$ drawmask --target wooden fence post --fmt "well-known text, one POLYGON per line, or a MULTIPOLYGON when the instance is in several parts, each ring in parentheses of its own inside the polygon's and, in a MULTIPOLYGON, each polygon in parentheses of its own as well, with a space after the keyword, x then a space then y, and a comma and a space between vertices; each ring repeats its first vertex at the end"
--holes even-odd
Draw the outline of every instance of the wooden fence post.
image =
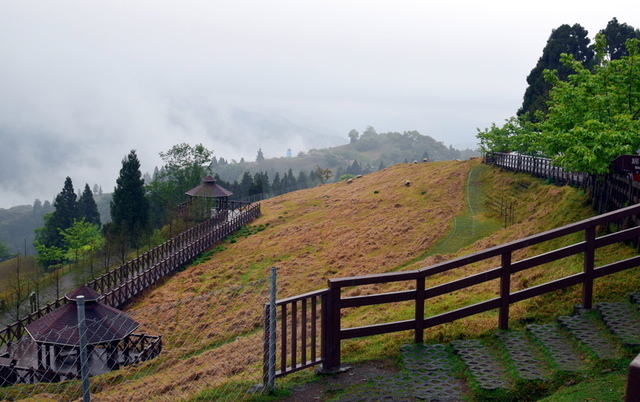
POLYGON ((341 289, 338 287, 332 287, 331 281, 329 281, 326 308, 323 305, 322 312, 322 317, 323 323, 322 327, 323 337, 326 341, 322 346, 322 353, 324 361, 322 367, 322 372, 329 372, 338 370, 341 364, 340 347, 340 295, 341 289))
POLYGON ((584 278, 582 296, 582 308, 589 310, 592 308, 593 285, 594 275, 593 271, 594 269, 595 245, 595 226, 585 228, 585 241, 584 264, 584 278))
POLYGON ((500 298, 499 321, 499 329, 504 330, 508 330, 509 311, 510 301, 510 287, 511 265, 511 252, 501 254, 501 268, 502 266, 500 285, 500 298))
POLYGON ((422 343, 424 338, 424 315, 425 293, 425 277, 421 277, 416 280, 416 292, 415 319, 415 328, 414 343, 422 343))
POLYGON ((626 390, 625 401, 628 402, 640 402, 640 355, 638 355, 631 363, 629 366, 628 371, 626 390))

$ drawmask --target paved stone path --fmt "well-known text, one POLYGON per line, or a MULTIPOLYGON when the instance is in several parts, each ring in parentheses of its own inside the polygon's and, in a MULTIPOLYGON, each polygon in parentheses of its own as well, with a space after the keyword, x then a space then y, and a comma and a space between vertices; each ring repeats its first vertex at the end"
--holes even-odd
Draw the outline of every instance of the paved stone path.
POLYGON ((558 323, 528 325, 525 331, 496 332, 496 341, 489 345, 478 339, 452 341, 449 345, 441 344, 427 344, 405 345, 401 347, 402 370, 399 374, 372 378, 368 385, 348 389, 335 399, 339 401, 462 401, 471 383, 484 390, 511 389, 516 381, 548 381, 554 372, 578 372, 588 369, 593 362, 616 359, 622 356, 625 348, 636 348, 640 346, 640 292, 630 295, 630 302, 596 304, 597 313, 558 317, 558 323))

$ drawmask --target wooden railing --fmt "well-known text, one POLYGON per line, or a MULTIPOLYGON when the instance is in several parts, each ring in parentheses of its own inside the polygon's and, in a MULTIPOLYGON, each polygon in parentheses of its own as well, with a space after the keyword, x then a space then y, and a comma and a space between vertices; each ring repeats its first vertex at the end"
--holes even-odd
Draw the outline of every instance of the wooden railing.
POLYGON ((524 172, 539 177, 544 177, 559 183, 581 186, 585 185, 590 176, 588 174, 580 172, 570 172, 566 171, 560 167, 552 165, 551 159, 511 153, 499 153, 488 153, 485 157, 485 163, 492 164, 517 172, 524 172))
MULTIPOLYGON (((619 172, 612 168, 610 173, 596 176, 578 172, 566 172, 562 168, 552 165, 550 159, 516 154, 496 153, 488 153, 485 157, 485 163, 518 172, 522 172, 546 179, 561 185, 568 184, 585 188, 591 200, 592 205, 597 214, 614 211, 627 206, 640 203, 640 182, 634 181, 629 173, 619 172)), ((634 225, 640 224, 639 219, 635 219, 634 225)))
MULTIPOLYGON (((99 301, 117 308, 121 308, 133 298, 162 278, 175 272, 213 244, 220 241, 244 225, 248 224, 261 214, 260 204, 245 205, 241 207, 239 202, 229 206, 237 209, 228 214, 220 214, 181 233, 134 259, 114 269, 87 283, 87 285, 102 294, 99 301)), ((4 345, 11 341, 16 341, 25 335, 25 326, 45 315, 68 302, 64 296, 10 325, 0 331, 0 345, 4 345)))
POLYGON ((129 355, 128 358, 127 365, 134 364, 152 359, 159 355, 162 349, 162 336, 154 336, 143 334, 131 334, 117 345, 117 349, 121 351, 125 351, 129 354, 133 352, 133 356, 129 355))
MULTIPOLYGON (((277 316, 276 320, 281 323, 276 337, 279 341, 278 356, 276 360, 275 377, 279 377, 322 363, 326 354, 321 351, 322 346, 321 341, 325 336, 319 330, 328 326, 320 324, 326 321, 325 311, 327 290, 321 290, 276 301, 277 316)), ((270 305, 265 303, 265 332, 270 326, 270 305)), ((266 341, 264 350, 265 376, 268 370, 267 364, 268 348, 268 341, 266 341)))
POLYGON ((415 342, 422 343, 424 331, 429 328, 495 309, 499 311, 497 327, 504 330, 508 329, 510 304, 525 300, 574 285, 582 284, 582 308, 592 309, 593 297, 593 284, 595 279, 621 271, 640 266, 640 256, 622 259, 599 267, 595 267, 595 253, 597 249, 620 242, 637 242, 640 237, 640 227, 633 227, 597 237, 597 228, 632 220, 640 215, 640 204, 638 204, 488 249, 417 270, 353 277, 329 279, 327 289, 279 301, 282 308, 280 319, 281 364, 280 375, 292 372, 312 364, 322 363, 323 370, 330 371, 340 368, 341 360, 340 346, 342 340, 401 331, 413 331, 415 342), (298 361, 293 350, 302 350, 301 338, 289 339, 294 334, 302 334, 303 326, 299 320, 294 321, 295 314, 289 314, 288 306, 308 299, 310 295, 321 299, 321 315, 322 352, 319 358, 314 357, 307 365, 298 361), (349 328, 341 327, 343 310, 348 308, 387 304, 397 302, 414 302, 413 319, 349 328), (583 253, 583 271, 535 286, 512 292, 511 279, 513 274, 555 261, 583 253), (430 317, 425 317, 425 304, 436 297, 493 280, 498 280, 497 297, 430 317), (494 258, 500 258, 500 266, 486 271, 428 287, 428 282, 433 276, 494 258), (582 232, 583 241, 524 259, 515 261, 514 254, 518 251, 548 241, 582 232), (411 290, 343 298, 342 289, 370 285, 380 285, 394 282, 407 282, 411 290))

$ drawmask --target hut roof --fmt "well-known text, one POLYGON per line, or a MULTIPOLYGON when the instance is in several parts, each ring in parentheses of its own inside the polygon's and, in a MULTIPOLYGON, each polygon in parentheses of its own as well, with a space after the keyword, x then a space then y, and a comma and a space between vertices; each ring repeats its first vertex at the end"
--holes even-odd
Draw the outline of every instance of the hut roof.
POLYGON ((227 197, 233 194, 232 192, 222 187, 217 184, 215 178, 209 175, 204 179, 202 184, 197 186, 190 190, 184 193, 192 197, 197 197, 216 198, 227 197))
POLYGON ((138 323, 126 313, 97 301, 98 293, 92 289, 83 286, 65 295, 71 302, 61 307, 31 323, 25 328, 35 342, 65 346, 79 346, 77 307, 75 299, 78 295, 85 295, 85 311, 87 344, 91 345, 100 344, 123 339, 139 327, 138 323))

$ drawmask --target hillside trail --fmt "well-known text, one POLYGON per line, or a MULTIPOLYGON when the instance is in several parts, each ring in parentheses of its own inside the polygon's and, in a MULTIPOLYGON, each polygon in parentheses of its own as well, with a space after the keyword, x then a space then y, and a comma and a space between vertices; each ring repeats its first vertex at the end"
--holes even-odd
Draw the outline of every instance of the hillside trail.
MULTIPOLYGON (((568 395, 579 395, 580 389, 599 387, 593 394, 611 401, 624 399, 624 384, 628 362, 640 351, 640 292, 630 294, 628 301, 597 303, 591 311, 576 310, 572 315, 558 316, 555 322, 529 324, 518 330, 500 331, 496 329, 492 336, 480 339, 461 339, 445 343, 401 345, 399 352, 400 365, 395 359, 368 361, 351 364, 348 370, 337 374, 317 374, 313 381, 294 386, 287 397, 277 399, 285 401, 411 401, 430 400, 449 401, 472 400, 535 400, 547 397, 553 401, 557 393, 568 395), (596 383, 591 381, 595 376, 600 376, 596 383), (575 387, 583 381, 585 385, 575 387)), ((416 258, 416 262, 430 255, 453 253, 469 245, 486 233, 499 229, 501 225, 497 218, 489 219, 484 214, 484 196, 479 182, 483 167, 479 166, 470 171, 466 186, 468 209, 454 218, 451 233, 424 254, 416 258)))

